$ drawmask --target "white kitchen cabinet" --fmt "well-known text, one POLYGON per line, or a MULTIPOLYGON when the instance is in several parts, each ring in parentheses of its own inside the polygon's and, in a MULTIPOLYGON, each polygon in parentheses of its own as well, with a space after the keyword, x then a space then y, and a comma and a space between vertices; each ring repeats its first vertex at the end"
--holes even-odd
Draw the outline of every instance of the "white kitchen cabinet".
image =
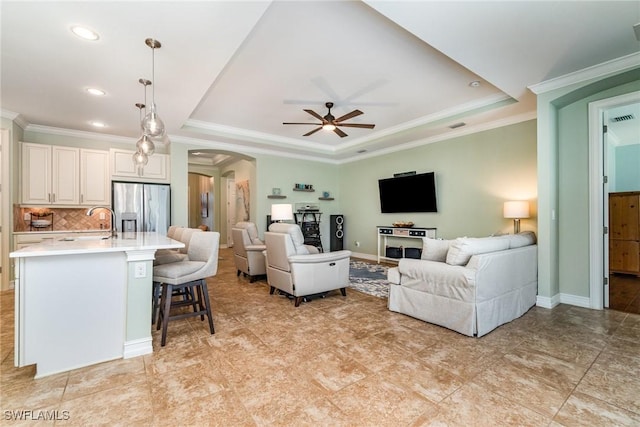
POLYGON ((110 205, 110 186, 109 155, 108 151, 89 150, 63 146, 53 146, 44 144, 22 143, 22 205, 63 205, 68 206, 91 205, 110 205))
POLYGON ((80 152, 80 205, 110 205, 110 182, 109 159, 109 152, 105 151, 81 149, 80 152))
POLYGON ((22 143, 22 204, 68 205, 79 204, 79 149, 70 147, 53 146, 41 144, 22 143))
POLYGON ((79 203, 79 149, 70 147, 52 146, 52 204, 57 205, 75 205, 79 203))
POLYGON ((141 168, 137 168, 133 162, 133 157, 134 151, 111 149, 111 180, 141 181, 148 182, 159 182, 170 183, 170 157, 166 154, 155 153, 148 158, 148 164, 141 168))

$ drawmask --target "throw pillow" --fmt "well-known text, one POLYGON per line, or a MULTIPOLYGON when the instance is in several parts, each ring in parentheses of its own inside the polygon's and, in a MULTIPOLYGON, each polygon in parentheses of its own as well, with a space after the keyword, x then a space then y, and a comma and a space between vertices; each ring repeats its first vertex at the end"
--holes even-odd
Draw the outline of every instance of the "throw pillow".
POLYGON ((450 245, 452 241, 450 240, 441 240, 423 237, 423 247, 421 257, 421 259, 426 260, 442 262, 445 262, 450 245))
POLYGON ((470 238, 456 238, 451 245, 447 254, 446 263, 452 265, 465 265, 469 262, 470 258, 474 255, 498 251, 509 249, 509 240, 502 237, 470 238))

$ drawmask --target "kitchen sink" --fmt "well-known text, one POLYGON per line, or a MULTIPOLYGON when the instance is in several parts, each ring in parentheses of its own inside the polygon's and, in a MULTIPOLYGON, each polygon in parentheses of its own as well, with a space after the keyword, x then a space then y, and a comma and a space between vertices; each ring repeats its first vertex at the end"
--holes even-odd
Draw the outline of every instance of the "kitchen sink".
POLYGON ((100 240, 104 240, 109 239, 112 237, 107 235, 108 236, 84 236, 70 237, 66 237, 59 240, 63 241, 81 241, 100 240))

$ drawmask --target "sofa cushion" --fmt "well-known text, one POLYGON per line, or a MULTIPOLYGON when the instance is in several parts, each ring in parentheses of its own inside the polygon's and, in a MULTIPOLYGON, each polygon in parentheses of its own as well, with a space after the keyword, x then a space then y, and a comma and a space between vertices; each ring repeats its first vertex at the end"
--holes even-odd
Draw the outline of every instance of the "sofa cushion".
POLYGON ((509 244, 509 248, 512 249, 532 245, 536 243, 536 236, 534 232, 530 231, 525 231, 518 234, 508 236, 509 244))
POLYGON ((508 239, 502 236, 497 237, 475 238, 464 237, 455 239, 450 246, 446 258, 446 263, 452 265, 466 265, 471 257, 473 255, 499 251, 509 249, 510 244, 508 239))
POLYGON ((434 261, 445 262, 450 245, 452 241, 450 240, 442 240, 425 237, 423 237, 423 247, 422 252, 421 259, 426 260, 434 261))

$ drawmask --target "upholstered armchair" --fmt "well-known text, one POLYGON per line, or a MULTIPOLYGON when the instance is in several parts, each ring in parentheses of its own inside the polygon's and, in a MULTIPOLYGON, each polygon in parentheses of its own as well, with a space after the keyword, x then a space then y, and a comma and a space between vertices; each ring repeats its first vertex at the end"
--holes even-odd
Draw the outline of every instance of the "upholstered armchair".
POLYGON ((232 229, 233 248, 234 252, 234 258, 238 276, 242 273, 250 278, 250 282, 254 282, 257 277, 266 275, 266 268, 265 257, 263 252, 266 248, 262 240, 259 239, 257 229, 255 224, 250 222, 238 222, 232 229))
POLYGON ((271 295, 277 289, 291 295, 295 298, 295 304, 297 308, 304 297, 340 289, 343 296, 346 296, 346 288, 349 284, 349 261, 351 252, 347 250, 323 253, 318 253, 316 248, 304 244, 304 238, 300 228, 297 224, 275 223, 270 225, 269 230, 265 235, 267 270, 267 278, 271 295))

